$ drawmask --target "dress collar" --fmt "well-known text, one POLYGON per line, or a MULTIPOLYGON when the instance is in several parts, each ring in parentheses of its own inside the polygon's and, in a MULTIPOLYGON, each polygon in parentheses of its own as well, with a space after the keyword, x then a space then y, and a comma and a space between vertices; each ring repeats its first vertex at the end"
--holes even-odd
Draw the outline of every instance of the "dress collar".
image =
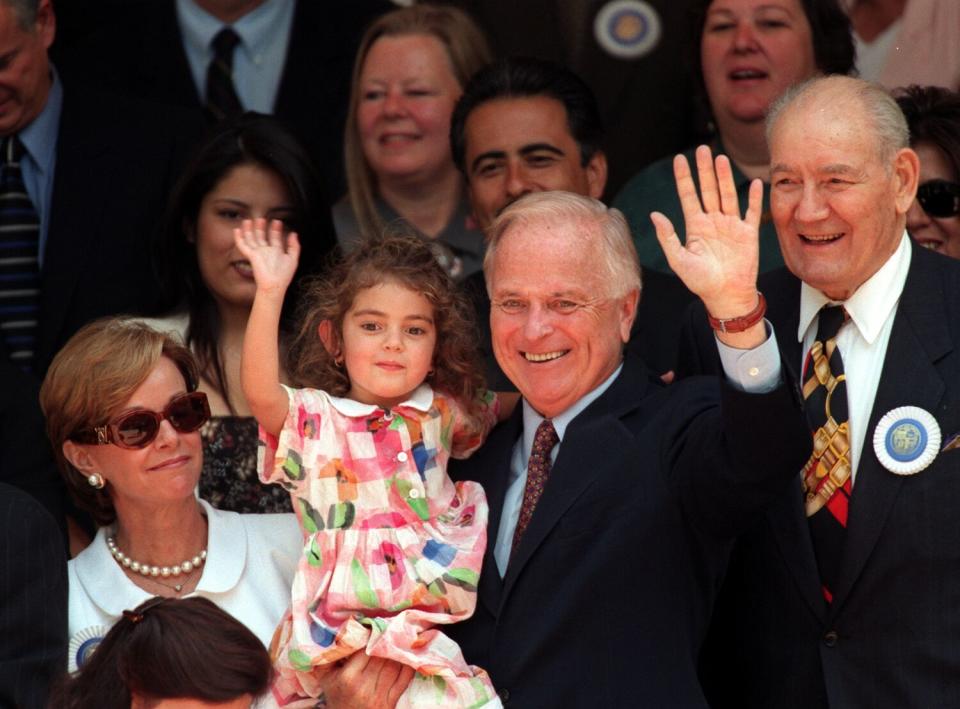
MULTIPOLYGON (((363 403, 347 398, 329 396, 330 402, 337 411, 345 416, 356 417, 368 416, 382 409, 376 405, 363 403)), ((429 384, 423 383, 411 395, 409 399, 397 405, 394 409, 413 409, 425 413, 432 407, 434 396, 433 391, 429 384)))

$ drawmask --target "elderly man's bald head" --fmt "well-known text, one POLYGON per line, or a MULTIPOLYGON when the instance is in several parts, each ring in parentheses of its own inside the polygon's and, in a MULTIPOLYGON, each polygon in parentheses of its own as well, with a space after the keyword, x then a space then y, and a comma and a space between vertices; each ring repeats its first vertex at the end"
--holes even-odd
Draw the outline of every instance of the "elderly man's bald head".
POLYGON ((814 78, 798 84, 786 91, 771 107, 766 120, 767 143, 771 143, 777 124, 791 113, 805 111, 811 114, 818 112, 825 116, 828 110, 848 110, 852 108, 862 112, 863 117, 867 119, 877 141, 878 151, 885 161, 892 157, 898 150, 909 146, 909 131, 905 117, 893 97, 880 85, 852 77, 840 75, 814 78))

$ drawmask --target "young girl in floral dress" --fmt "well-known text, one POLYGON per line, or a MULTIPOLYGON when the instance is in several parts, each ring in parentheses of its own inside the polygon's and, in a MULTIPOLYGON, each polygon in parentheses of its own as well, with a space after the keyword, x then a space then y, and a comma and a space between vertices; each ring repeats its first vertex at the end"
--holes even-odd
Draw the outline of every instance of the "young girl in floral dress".
POLYGON ((283 297, 296 268, 299 246, 295 234, 282 235, 280 223, 258 221, 235 231, 237 248, 252 266, 257 288, 243 347, 241 380, 246 398, 262 429, 260 476, 289 490, 305 536, 304 554, 292 587, 292 608, 274 637, 273 650, 278 677, 272 694, 280 706, 313 706, 322 691, 322 678, 328 665, 359 650, 402 662, 418 671, 397 706, 500 706, 487 673, 466 663, 457 645, 434 626, 469 618, 475 607, 477 582, 486 542, 487 503, 480 485, 470 482, 453 483, 445 472, 449 456, 465 457, 478 447, 496 420, 499 407, 494 395, 485 391, 473 359, 473 330, 464 304, 426 245, 416 237, 389 237, 362 246, 324 278, 306 287, 303 323, 288 358, 288 370, 299 390, 279 384, 278 324, 283 297))

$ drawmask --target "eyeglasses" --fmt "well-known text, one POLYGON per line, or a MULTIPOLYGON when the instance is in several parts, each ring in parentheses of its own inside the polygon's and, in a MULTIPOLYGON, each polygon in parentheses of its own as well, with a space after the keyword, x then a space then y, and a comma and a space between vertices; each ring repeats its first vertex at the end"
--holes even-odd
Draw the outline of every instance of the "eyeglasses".
POLYGON ((164 408, 161 413, 146 409, 136 409, 123 414, 107 424, 76 433, 71 437, 75 442, 98 445, 112 444, 125 449, 140 449, 150 444, 157 437, 162 420, 167 420, 175 430, 181 433, 188 433, 198 430, 211 416, 206 394, 202 392, 191 392, 173 398, 164 408))
POLYGON ((943 218, 955 216, 960 212, 960 184, 940 179, 933 179, 919 185, 916 196, 918 202, 929 216, 943 218))

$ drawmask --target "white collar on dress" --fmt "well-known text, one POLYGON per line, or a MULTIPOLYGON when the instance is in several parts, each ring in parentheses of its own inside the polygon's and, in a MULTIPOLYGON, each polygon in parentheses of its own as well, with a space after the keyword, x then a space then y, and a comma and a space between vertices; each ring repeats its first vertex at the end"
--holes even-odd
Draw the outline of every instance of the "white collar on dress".
MULTIPOLYGON (((370 415, 381 408, 373 404, 367 404, 346 398, 329 396, 330 402, 338 412, 346 416, 355 417, 370 415)), ((434 393, 429 384, 423 383, 411 394, 410 398, 398 405, 395 409, 410 408, 423 412, 429 411, 433 403, 434 393)))
MULTIPOLYGON (((196 590, 184 597, 228 592, 239 583, 246 565, 247 548, 246 529, 238 513, 218 510, 201 498, 200 502, 208 519, 207 558, 196 590)), ((153 595, 135 585, 120 568, 109 552, 105 540, 111 530, 100 528, 92 544, 74 559, 77 577, 90 599, 108 616, 117 617, 126 609, 132 609, 153 595)))

